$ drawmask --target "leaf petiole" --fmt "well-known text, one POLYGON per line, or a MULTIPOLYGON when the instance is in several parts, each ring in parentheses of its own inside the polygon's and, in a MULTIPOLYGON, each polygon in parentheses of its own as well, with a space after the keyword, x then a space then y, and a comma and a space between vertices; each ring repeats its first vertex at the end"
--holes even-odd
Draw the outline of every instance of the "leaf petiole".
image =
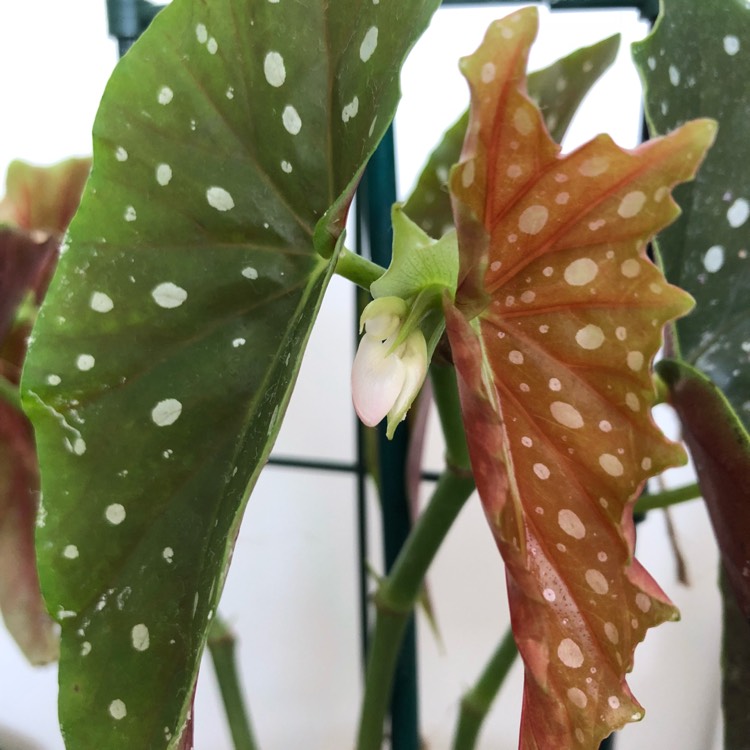
POLYGON ((685 486, 653 494, 647 494, 640 497, 637 502, 634 509, 634 514, 644 514, 651 510, 665 508, 701 497, 702 495, 701 489, 697 483, 693 483, 685 486))
POLYGON ((354 252, 342 247, 336 263, 335 273, 351 281, 363 289, 369 292, 371 284, 386 272, 384 268, 354 252))
POLYGON ((236 638, 225 622, 217 616, 211 624, 207 642, 216 674, 235 750, 258 750, 239 680, 235 656, 236 638))
POLYGON ((479 733, 495 699, 518 654, 512 631, 509 627, 495 651, 474 686, 462 696, 459 718, 453 742, 453 750, 471 750, 475 748, 479 733))

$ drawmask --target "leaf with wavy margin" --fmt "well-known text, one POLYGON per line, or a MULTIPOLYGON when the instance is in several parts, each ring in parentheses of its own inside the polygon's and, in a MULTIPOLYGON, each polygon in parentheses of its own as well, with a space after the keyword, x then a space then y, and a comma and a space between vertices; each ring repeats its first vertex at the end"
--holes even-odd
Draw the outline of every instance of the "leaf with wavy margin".
MULTIPOLYGON (((582 48, 559 60, 548 67, 530 74, 528 78, 529 95, 540 107, 551 135, 556 141, 561 142, 575 113, 588 91, 613 62, 619 46, 620 37, 619 33, 590 46, 582 48)), ((428 160, 411 195, 404 207, 404 212, 426 232, 432 236, 440 236, 454 226, 447 183, 451 167, 458 161, 466 132, 469 114, 468 110, 448 129, 428 160)))
POLYGON ((322 297, 333 270, 349 203, 365 164, 388 125, 397 102, 400 62, 426 25, 439 0, 403 0, 397 7, 347 0, 173 0, 120 62, 107 86, 94 127, 94 166, 57 272, 39 316, 24 373, 24 401, 37 434, 46 519, 37 536, 44 597, 62 625, 59 713, 68 748, 175 748, 183 732, 208 626, 218 602, 245 504, 279 430, 322 297))
POLYGON ((672 185, 692 177, 716 129, 710 120, 693 123, 665 138, 625 152, 604 135, 564 157, 546 131, 541 114, 525 94, 525 65, 537 27, 537 11, 528 8, 492 25, 477 53, 461 61, 472 92, 471 120, 461 162, 450 179, 459 234, 461 273, 455 305, 446 303, 449 336, 457 368, 473 468, 486 514, 506 564, 513 631, 526 667, 520 748, 596 748, 603 736, 644 714, 624 680, 632 666, 634 649, 649 628, 677 616, 675 608, 634 557, 633 505, 646 478, 685 460, 682 448, 666 440, 649 415, 655 397, 649 370, 666 322, 691 309, 690 297, 669 284, 645 255, 646 239, 674 219, 679 210, 668 194, 672 185))

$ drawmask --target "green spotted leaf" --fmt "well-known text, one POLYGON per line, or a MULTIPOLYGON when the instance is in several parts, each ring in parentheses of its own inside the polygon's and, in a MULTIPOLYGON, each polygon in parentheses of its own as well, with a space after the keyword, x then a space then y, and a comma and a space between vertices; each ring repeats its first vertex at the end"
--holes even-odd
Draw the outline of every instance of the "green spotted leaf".
POLYGON ((335 262, 347 209, 362 168, 391 119, 398 98, 399 65, 437 5, 437 0, 406 0, 394 9, 366 0, 174 0, 120 63, 107 87, 94 128, 94 158, 92 174, 32 338, 24 379, 24 403, 36 429, 44 502, 37 543, 42 587, 51 611, 62 623, 59 711, 68 748, 175 748, 185 725, 206 631, 218 601, 243 508, 280 426, 310 330, 335 262))
MULTIPOLYGON (((560 142, 586 93, 614 61, 620 42, 619 34, 590 46, 582 48, 546 68, 530 74, 528 78, 528 93, 538 104, 545 118, 545 124, 554 140, 560 142)), ((449 128, 429 158, 414 190, 404 207, 405 213, 431 236, 440 236, 454 227, 447 184, 451 167, 458 162, 467 128, 469 115, 468 110, 449 128)))
POLYGON ((747 119, 750 106, 750 6, 742 0, 730 0, 720 3, 683 3, 678 0, 663 0, 661 15, 652 34, 634 47, 634 56, 646 89, 646 111, 652 133, 661 134, 694 117, 709 116, 720 123, 716 141, 695 183, 680 187, 675 195, 684 211, 679 220, 660 235, 656 243, 668 279, 690 292, 697 302, 696 313, 677 322, 680 356, 710 377, 722 389, 747 429, 750 425, 750 317, 746 312, 750 275, 750 142, 747 137, 747 119))

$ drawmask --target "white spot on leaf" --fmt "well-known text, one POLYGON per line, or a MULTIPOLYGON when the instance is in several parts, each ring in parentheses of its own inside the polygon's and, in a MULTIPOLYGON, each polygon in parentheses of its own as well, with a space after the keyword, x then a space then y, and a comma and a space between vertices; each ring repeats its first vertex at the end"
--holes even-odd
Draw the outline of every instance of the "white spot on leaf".
POLYGON ((241 275, 251 280, 256 280, 258 277, 258 271, 253 267, 248 266, 242 270, 241 275))
POLYGON ((740 42, 737 36, 731 35, 726 35, 723 40, 723 46, 725 51, 727 55, 734 56, 739 52, 740 48, 740 42))
POLYGON ((126 519, 126 512, 124 506, 118 503, 115 503, 108 506, 105 511, 105 517, 107 521, 113 525, 119 525, 126 519))
POLYGON ((581 175, 588 177, 593 177, 598 176, 606 172, 609 166, 609 160, 604 157, 592 157, 583 161, 578 170, 581 175))
POLYGON ((593 324, 589 324, 577 332, 575 336, 576 341, 581 348, 588 350, 594 350, 598 348, 603 344, 605 337, 601 328, 593 324))
POLYGON ((580 258, 570 263, 566 268, 564 274, 565 281, 572 286, 582 286, 591 282, 598 275, 598 265, 590 258, 580 258))
POLYGON ((583 655, 579 645, 569 638, 565 638, 560 643, 557 650, 558 657, 563 664, 570 668, 577 668, 581 667, 584 661, 583 655))
POLYGON ((172 398, 168 398, 157 403, 151 411, 151 419, 156 425, 162 427, 174 424, 180 416, 182 411, 182 405, 179 400, 172 398))
POLYGON ((529 135, 534 129, 534 123, 528 111, 524 107, 520 107, 515 110, 513 117, 513 124, 516 130, 522 135, 529 135))
POLYGON ((639 261, 635 259, 631 258, 626 260, 622 263, 620 268, 622 275, 628 278, 635 278, 641 273, 641 267, 639 261))
POLYGON ((580 413, 571 405, 567 403, 559 401, 551 402, 550 409, 552 415, 556 421, 566 427, 573 429, 579 429, 584 426, 584 421, 580 413))
POLYGON ((216 186, 212 186, 207 189, 206 194, 206 198, 209 205, 219 211, 224 212, 233 209, 235 205, 234 201, 230 193, 224 188, 216 186))
POLYGON ((77 357, 76 364, 77 368, 82 371, 86 371, 90 370, 94 367, 95 363, 95 359, 92 355, 88 354, 82 354, 77 357))
POLYGON ((164 186, 168 185, 172 178, 172 170, 170 165, 165 163, 157 165, 156 174, 156 179, 159 185, 164 186))
POLYGON ((576 706, 581 709, 585 708, 587 704, 588 700, 586 695, 580 688, 572 687, 568 689, 567 694, 570 701, 576 706))
POLYGON ((494 79, 496 75, 496 66, 491 62, 487 62, 482 66, 481 73, 481 80, 486 84, 491 83, 494 79))
POLYGON ((539 479, 546 480, 550 477, 550 471, 548 467, 544 464, 540 463, 535 463, 533 466, 533 470, 535 474, 539 479))
POLYGON ((63 556, 68 559, 72 560, 79 557, 79 551, 76 545, 67 545, 63 551, 63 556))
POLYGON ((360 46, 359 54, 362 61, 367 62, 372 56, 378 44, 378 29, 375 25, 368 29, 360 46))
POLYGON ((630 369, 637 372, 642 369, 644 362, 644 355, 639 351, 630 351, 627 355, 627 364, 630 369))
POLYGON ((617 629, 615 625, 611 622, 606 622, 604 625, 604 631, 606 636, 611 643, 616 644, 619 642, 619 634, 617 629))
POLYGON ((171 282, 163 282, 157 286, 152 290, 151 295, 157 305, 168 310, 181 306, 187 298, 188 294, 184 289, 171 282))
POLYGON ((102 292, 95 292, 91 295, 90 302, 90 307, 95 311, 101 313, 106 313, 112 310, 114 305, 112 299, 106 294, 102 292))
POLYGON ((271 86, 278 88, 284 84, 286 77, 286 72, 283 57, 279 52, 271 51, 266 54, 264 61, 264 74, 267 81, 271 86))
POLYGON ((110 714, 114 719, 118 721, 122 719, 127 715, 127 711, 125 703, 119 699, 114 699, 110 704, 108 710, 110 714))
POLYGON ((608 453, 600 454, 599 463, 602 469, 609 475, 613 477, 618 477, 624 475, 624 467, 617 457, 608 453))
POLYGON ((743 225, 747 220, 750 215, 750 205, 746 199, 738 198, 727 211, 727 220, 732 228, 737 228, 743 225))
POLYGON ((150 638, 149 631, 146 625, 142 624, 136 624, 131 631, 131 637, 133 648, 138 651, 144 652, 149 648, 150 642, 150 638))
POLYGON ((167 86, 163 86, 159 91, 157 97, 158 102, 162 105, 167 105, 172 101, 174 94, 171 88, 167 86))
POLYGON ((282 121, 285 129, 292 135, 296 135, 300 132, 302 125, 301 119, 295 107, 291 105, 287 105, 283 111, 282 116, 282 121))
POLYGON ((354 96, 353 100, 348 104, 344 106, 341 117, 343 122, 346 123, 357 115, 359 106, 359 101, 357 96, 354 96))
POLYGON ((600 571, 593 569, 588 569, 585 574, 585 580, 593 591, 601 596, 609 592, 609 585, 604 575, 600 571))
POLYGON ((577 514, 573 511, 569 509, 563 509, 558 512, 558 524, 563 531, 570 536, 578 540, 583 539, 586 535, 586 530, 584 525, 577 514))
POLYGON ((519 218, 519 229, 526 234, 535 235, 542 231, 548 219, 549 213, 548 209, 544 205, 536 204, 526 208, 519 218))
POLYGON ((641 191, 631 191, 623 197, 618 208, 618 214, 623 218, 631 218, 637 215, 642 209, 646 200, 646 195, 641 191))

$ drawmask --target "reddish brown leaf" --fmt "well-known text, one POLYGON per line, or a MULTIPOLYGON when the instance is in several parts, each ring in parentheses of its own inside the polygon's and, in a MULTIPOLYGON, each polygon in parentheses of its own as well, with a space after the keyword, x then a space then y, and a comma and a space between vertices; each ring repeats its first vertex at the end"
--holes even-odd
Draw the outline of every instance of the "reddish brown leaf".
POLYGON ((58 654, 58 640, 55 625, 46 612, 39 589, 34 546, 34 533, 39 483, 37 463, 31 427, 25 416, 4 402, 0 400, 0 609, 8 629, 29 661, 35 664, 42 664, 56 659, 58 654))
POLYGON ((65 231, 79 205, 82 191, 92 164, 90 158, 75 158, 47 167, 39 167, 20 161, 15 161, 10 164, 7 175, 7 194, 0 204, 0 223, 10 223, 26 230, 37 230, 52 234, 60 234, 65 231))
POLYGON ((25 231, 8 228, 0 228, 0 347, 13 321, 17 307, 29 291, 34 291, 36 302, 40 304, 55 265, 59 245, 54 237, 39 241, 25 231))
POLYGON ((674 607, 634 557, 633 505, 646 478, 685 460, 683 449, 665 439, 649 415, 654 396, 650 370, 665 323, 691 309, 691 298, 668 283, 644 253, 648 238, 675 218, 679 210, 669 195, 674 184, 692 177, 716 130, 712 121, 693 122, 668 137, 625 152, 603 135, 564 158, 546 131, 540 113, 525 94, 525 64, 537 25, 537 11, 528 8, 492 25, 479 51, 461 62, 472 91, 471 119, 461 163, 454 171, 451 182, 462 264, 456 306, 446 305, 447 326, 458 372, 473 466, 486 514, 506 564, 513 630, 526 668, 520 747, 525 749, 596 748, 603 737, 644 713, 627 688, 624 675, 632 668, 634 648, 650 627, 678 616, 674 607))
POLYGON ((710 516, 729 583, 745 617, 750 621, 750 482, 750 440, 746 431, 719 388, 695 368, 685 363, 670 360, 659 362, 659 373, 669 385, 669 401, 679 415, 685 439, 696 466, 700 485, 710 516))

